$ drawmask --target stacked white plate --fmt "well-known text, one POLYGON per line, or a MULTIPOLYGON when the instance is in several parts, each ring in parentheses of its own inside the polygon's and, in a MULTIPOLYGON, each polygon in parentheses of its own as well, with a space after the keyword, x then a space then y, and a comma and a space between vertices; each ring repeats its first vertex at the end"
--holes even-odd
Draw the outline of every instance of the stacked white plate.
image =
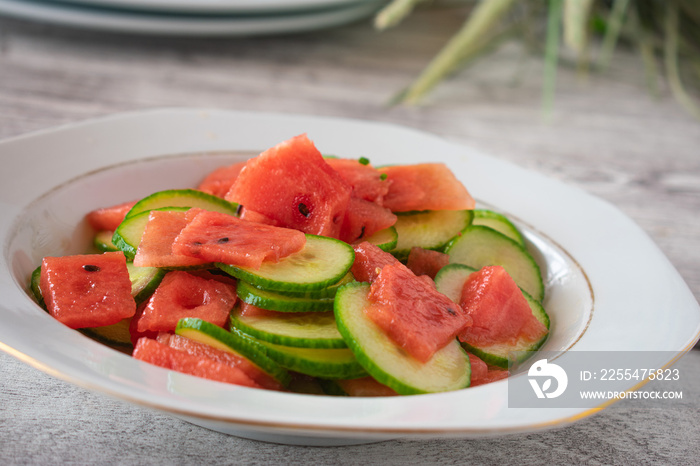
POLYGON ((371 15, 381 6, 384 0, 0 0, 0 14, 20 18, 74 27, 120 32, 160 35, 246 36, 294 33, 328 28, 356 21, 371 15))

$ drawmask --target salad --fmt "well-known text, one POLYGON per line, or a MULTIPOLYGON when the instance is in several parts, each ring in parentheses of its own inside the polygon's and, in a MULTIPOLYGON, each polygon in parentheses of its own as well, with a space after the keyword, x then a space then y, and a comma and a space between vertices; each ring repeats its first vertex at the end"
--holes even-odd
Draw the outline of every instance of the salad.
POLYGON ((216 169, 192 189, 171 189, 89 212, 85 218, 95 231, 94 244, 99 253, 45 258, 32 275, 31 288, 38 302, 57 320, 140 360, 172 370, 227 383, 265 389, 345 396, 408 395, 456 390, 504 379, 515 356, 539 349, 549 334, 549 319, 542 305, 544 289, 540 271, 517 228, 503 214, 476 208, 474 199, 444 163, 374 167, 367 158, 343 159, 322 154, 304 134, 274 146, 250 160, 216 169))

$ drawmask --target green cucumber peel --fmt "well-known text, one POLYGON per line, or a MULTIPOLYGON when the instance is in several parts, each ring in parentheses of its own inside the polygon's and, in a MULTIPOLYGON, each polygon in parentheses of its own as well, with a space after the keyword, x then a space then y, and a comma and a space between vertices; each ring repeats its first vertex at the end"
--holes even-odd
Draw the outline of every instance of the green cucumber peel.
POLYGON ((524 247, 525 245, 525 241, 521 233, 518 229, 505 215, 486 209, 474 210, 474 218, 472 222, 473 225, 481 225, 489 227, 509 237, 524 247))
POLYGON ((346 348, 331 349, 321 348, 304 348, 283 346, 263 341, 257 340, 258 343, 265 347, 267 355, 283 367, 289 370, 314 377, 318 377, 326 379, 347 379, 363 377, 367 375, 366 371, 359 363, 350 349, 346 348))
POLYGON ((237 216, 238 204, 230 202, 208 193, 192 189, 172 189, 157 192, 145 197, 136 203, 125 216, 125 220, 143 212, 168 207, 184 207, 191 208, 195 207, 203 209, 237 216))
POLYGON ((333 312, 315 313, 286 313, 282 314, 272 313, 259 316, 242 315, 240 305, 231 312, 231 326, 257 339, 279 345, 310 348, 348 348, 337 328, 333 312))
POLYGON ((273 292, 273 291, 262 290, 251 285, 246 282, 238 280, 237 292, 238 296, 242 301, 263 309, 281 312, 319 312, 332 311, 334 301, 333 297, 316 299, 290 296, 273 292))

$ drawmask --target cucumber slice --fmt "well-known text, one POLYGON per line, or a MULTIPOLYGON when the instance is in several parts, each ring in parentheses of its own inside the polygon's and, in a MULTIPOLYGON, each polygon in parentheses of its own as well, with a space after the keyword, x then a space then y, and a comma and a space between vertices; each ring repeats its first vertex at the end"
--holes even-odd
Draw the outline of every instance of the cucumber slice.
POLYGON ((237 288, 238 297, 245 302, 264 309, 282 312, 317 312, 332 311, 334 302, 333 298, 325 298, 315 299, 300 297, 288 296, 270 291, 259 289, 243 281, 239 281, 237 288))
POLYGON ((348 348, 334 349, 303 348, 284 346, 258 340, 256 341, 264 346, 268 356, 282 366, 292 371, 311 376, 327 379, 348 379, 362 377, 367 375, 363 367, 359 364, 352 351, 348 348))
POLYGON ((30 289, 33 295, 37 302, 42 308, 46 309, 46 305, 43 296, 43 294, 40 288, 41 266, 40 266, 33 270, 30 280, 30 289))
POLYGON ((390 251, 396 248, 398 241, 398 234, 396 229, 394 226, 381 230, 375 233, 369 237, 363 240, 375 245, 384 251, 390 251))
POLYGON ((350 396, 340 385, 337 380, 318 379, 318 382, 323 391, 325 395, 334 396, 342 396, 346 397, 350 396))
MULTIPOLYGON (((464 348, 478 357, 488 364, 505 369, 509 369, 509 365, 521 362, 530 356, 530 352, 533 352, 539 349, 547 339, 549 334, 547 334, 540 339, 535 341, 521 339, 516 345, 501 344, 493 345, 486 347, 476 347, 463 342, 461 343, 464 348)), ((546 312, 541 304, 526 292, 522 292, 527 300, 534 316, 548 329, 550 328, 550 320, 546 312)))
POLYGON ((347 274, 354 261, 354 251, 350 245, 337 239, 307 234, 305 247, 300 251, 286 257, 275 263, 269 262, 265 263, 257 270, 220 263, 215 264, 220 269, 240 280, 248 282, 259 288, 276 291, 295 291, 299 292, 322 289, 336 283, 347 274))
POLYGON ((397 246, 390 252, 401 261, 406 259, 412 247, 416 246, 426 249, 439 250, 464 229, 470 225, 473 217, 473 212, 469 210, 454 211, 440 210, 398 215, 398 220, 394 226, 398 235, 397 246))
POLYGON ((343 286, 336 295, 335 312, 338 329, 362 366, 379 382, 390 387, 398 393, 404 395, 449 391, 469 387, 471 372, 468 356, 456 339, 438 352, 426 363, 422 363, 410 356, 385 335, 383 331, 366 316, 363 309, 370 304, 367 298, 370 284, 356 282, 343 286))
POLYGON ((260 340, 280 345, 297 347, 314 348, 348 348, 339 332, 332 312, 314 313, 289 313, 270 315, 241 315, 241 307, 236 307, 231 314, 231 325, 239 330, 260 340))
MULTIPOLYGON (((112 238, 112 241, 116 247, 124 253, 128 260, 133 260, 136 253, 145 229, 148 222, 150 211, 145 211, 127 218, 117 227, 112 238)), ((165 207, 152 210, 167 211, 186 211, 190 209, 189 207, 165 207)))
POLYGON ((162 269, 154 267, 135 267, 132 262, 127 262, 127 268, 132 285, 132 289, 131 293, 138 306, 150 297, 158 286, 165 275, 166 271, 162 269))
POLYGON ((211 346, 220 350, 238 354, 248 359, 285 387, 290 383, 291 377, 288 372, 266 354, 266 349, 254 339, 245 336, 238 332, 229 332, 215 325, 203 320, 194 318, 179 319, 175 332, 177 334, 195 341, 211 346))
POLYGON ((175 189, 156 192, 146 197, 137 202, 126 215, 124 219, 128 219, 140 213, 156 209, 160 209, 166 207, 196 207, 211 211, 214 211, 237 216, 238 205, 227 201, 216 196, 200 191, 192 189, 175 189))
POLYGON ((91 338, 111 347, 131 354, 133 347, 131 339, 131 334, 129 330, 131 319, 127 318, 113 325, 80 329, 80 332, 91 338))
POLYGON ((450 257, 450 263, 461 263, 479 269, 485 266, 497 265, 502 266, 521 288, 538 301, 542 301, 544 294, 544 286, 539 267, 530 254, 518 243, 493 229, 479 225, 474 225, 467 228, 446 247, 445 251, 450 257))
POLYGON ((342 286, 355 280, 355 279, 351 272, 348 272, 341 280, 334 284, 324 288, 316 290, 310 290, 298 292, 284 290, 276 292, 282 295, 296 297, 300 298, 315 299, 331 298, 335 297, 337 290, 342 286))
POLYGON ((448 297, 454 302, 460 304, 462 292, 465 283, 468 277, 471 273, 476 272, 476 269, 465 265, 456 263, 454 264, 449 264, 441 269, 435 276, 435 282, 437 290, 448 297))
POLYGON ((110 252, 119 250, 112 241, 113 236, 113 232, 108 230, 104 230, 96 233, 96 234, 93 240, 93 244, 98 251, 105 252, 110 252))
POLYGON ((499 213, 484 209, 474 210, 474 218, 472 222, 473 225, 481 225, 489 227, 501 233, 517 242, 524 247, 525 243, 523 236, 514 224, 505 216, 499 213))

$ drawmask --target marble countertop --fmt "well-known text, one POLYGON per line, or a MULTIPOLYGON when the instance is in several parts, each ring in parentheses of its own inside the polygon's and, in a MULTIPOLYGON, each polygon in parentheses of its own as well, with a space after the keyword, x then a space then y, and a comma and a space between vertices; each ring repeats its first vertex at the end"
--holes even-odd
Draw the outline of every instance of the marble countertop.
MULTIPOLYGON (((700 123, 685 113, 665 91, 657 98, 647 92, 638 56, 622 52, 607 73, 581 77, 575 70, 564 68, 559 72, 555 108, 547 122, 540 113, 542 62, 511 43, 443 84, 420 107, 387 106, 389 99, 412 79, 461 22, 461 16, 450 9, 418 12, 403 27, 379 34, 367 20, 326 31, 278 37, 216 39, 144 37, 74 30, 11 19, 0 19, 0 139, 63 124, 124 111, 173 106, 204 107, 348 117, 395 123, 426 130, 579 187, 614 204, 644 228, 678 270, 698 300, 700 290, 700 123)), ((0 352, 0 462, 4 464, 190 464, 213 463, 254 464, 400 464, 473 463, 500 464, 576 463, 599 464, 695 463, 700 456, 698 416, 700 409, 700 350, 694 349, 676 364, 683 374, 683 400, 661 409, 626 400, 572 425, 549 431, 484 439, 395 440, 360 446, 321 448, 269 444, 218 434, 165 415, 74 387, 0 352)))

